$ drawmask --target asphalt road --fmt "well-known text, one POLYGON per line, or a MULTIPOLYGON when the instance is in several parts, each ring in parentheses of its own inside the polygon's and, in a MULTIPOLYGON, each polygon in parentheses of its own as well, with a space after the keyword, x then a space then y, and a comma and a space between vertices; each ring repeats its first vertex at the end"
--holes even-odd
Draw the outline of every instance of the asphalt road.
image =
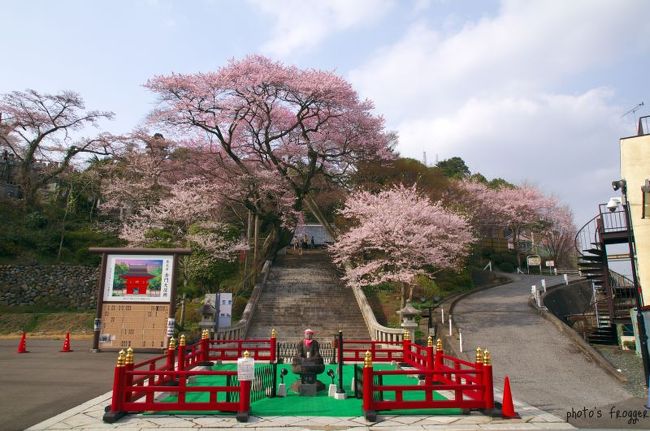
POLYGON ((458 302, 453 313, 453 319, 462 331, 465 349, 488 348, 492 355, 495 384, 502 388, 505 375, 509 376, 514 399, 522 401, 562 417, 568 412, 586 409, 596 411, 604 406, 623 402, 633 397, 626 391, 621 383, 606 372, 585 355, 551 323, 540 316, 527 304, 532 284, 541 285, 540 278, 545 278, 548 286, 562 283, 562 277, 519 276, 517 281, 473 294, 458 302))
MULTIPOLYGON (((112 387, 113 372, 117 357, 115 352, 90 353, 90 340, 76 341, 73 337, 70 344, 74 352, 64 353, 59 352, 62 346, 62 340, 39 340, 27 338, 27 349, 30 353, 20 354, 16 353, 19 340, 0 339, 0 428, 4 431, 22 430, 109 391, 112 387)), ((154 355, 150 354, 136 354, 135 359, 138 362, 154 355)))

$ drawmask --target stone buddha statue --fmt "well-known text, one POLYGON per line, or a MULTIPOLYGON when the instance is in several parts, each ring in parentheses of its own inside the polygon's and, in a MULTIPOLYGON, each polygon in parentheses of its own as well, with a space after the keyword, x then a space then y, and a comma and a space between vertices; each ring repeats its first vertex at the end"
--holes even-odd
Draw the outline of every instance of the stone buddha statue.
POLYGON ((292 389, 302 395, 315 395, 317 391, 325 389, 325 385, 321 382, 317 380, 316 376, 324 371, 325 367, 323 359, 320 354, 318 341, 313 338, 314 332, 310 329, 306 329, 304 333, 304 338, 297 346, 297 353, 292 362, 292 371, 300 375, 301 379, 292 385, 292 389))

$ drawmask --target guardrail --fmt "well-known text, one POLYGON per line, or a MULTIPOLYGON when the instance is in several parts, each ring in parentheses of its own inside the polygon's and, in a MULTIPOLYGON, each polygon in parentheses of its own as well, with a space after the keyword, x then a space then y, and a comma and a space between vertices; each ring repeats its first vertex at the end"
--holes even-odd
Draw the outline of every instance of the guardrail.
POLYGON ((392 328, 386 327, 378 323, 365 295, 360 287, 351 287, 358 305, 370 334, 372 340, 376 341, 391 342, 397 342, 402 340, 403 336, 403 330, 398 328, 392 328))
POLYGON ((370 421, 375 421, 377 412, 384 410, 434 409, 443 408, 478 409, 492 411, 494 407, 493 373, 489 353, 477 350, 476 363, 461 360, 444 354, 441 342, 437 342, 435 356, 428 351, 421 361, 411 348, 411 359, 418 361, 414 370, 374 370, 371 353, 367 352, 362 376, 363 400, 363 409, 365 418, 370 421), (384 383, 387 376, 414 376, 424 380, 423 384, 389 385, 384 383), (419 393, 418 400, 408 400, 408 394, 419 393), (445 391, 444 399, 436 399, 435 393, 445 391))
MULTIPOLYGON (((201 366, 211 366, 213 360, 236 360, 242 357, 250 357, 256 360, 267 361, 275 365, 277 344, 274 330, 270 339, 244 340, 210 340, 206 329, 200 341, 190 346, 185 346, 185 337, 181 336, 178 349, 173 338, 165 354, 134 365, 132 349, 120 352, 114 373, 113 390, 111 405, 103 417, 105 422, 112 423, 129 413, 143 411, 204 411, 208 410, 232 412, 236 412, 238 421, 246 421, 249 415, 251 398, 251 381, 237 381, 237 371, 221 371, 197 369, 201 366), (225 376, 225 385, 205 386, 189 386, 190 380, 199 376, 225 376), (209 393, 209 402, 187 401, 187 395, 197 392, 209 393)), ((262 384, 255 394, 274 393, 275 378, 268 379, 269 371, 265 369, 255 374, 263 373, 266 377, 259 376, 262 384), (268 385, 270 380, 273 386, 270 391, 264 385, 268 385)))

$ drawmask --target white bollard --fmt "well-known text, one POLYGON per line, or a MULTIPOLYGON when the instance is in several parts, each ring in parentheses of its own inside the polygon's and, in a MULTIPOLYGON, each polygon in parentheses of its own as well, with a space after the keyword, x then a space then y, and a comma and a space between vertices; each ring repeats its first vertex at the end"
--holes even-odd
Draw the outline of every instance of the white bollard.
POLYGON ((533 285, 531 287, 531 295, 534 296, 536 295, 536 287, 537 286, 533 285))
POLYGON ((553 271, 554 271, 554 275, 557 276, 557 268, 554 268, 553 271))
POLYGON ((445 321, 444 310, 445 309, 441 308, 441 321, 444 325, 445 321))
POLYGON ((546 293, 546 282, 544 278, 543 280, 542 278, 541 283, 544 293, 546 293))
POLYGON ((462 354, 463 350, 463 344, 462 333, 459 329, 459 341, 460 351, 462 354))
POLYGON ((450 313, 448 321, 449 325, 449 336, 453 335, 452 334, 452 317, 450 313))
POLYGON ((568 276, 567 274, 563 274, 564 281, 565 285, 568 285, 568 276))

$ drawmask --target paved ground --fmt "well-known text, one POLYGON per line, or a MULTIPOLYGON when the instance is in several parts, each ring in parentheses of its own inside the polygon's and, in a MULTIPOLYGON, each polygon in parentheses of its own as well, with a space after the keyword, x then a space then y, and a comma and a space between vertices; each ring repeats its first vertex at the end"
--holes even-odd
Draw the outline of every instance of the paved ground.
MULTIPOLYGON (((436 430, 565 430, 574 428, 561 419, 529 406, 517 403, 516 408, 523 418, 512 420, 494 419, 475 412, 470 415, 458 416, 405 416, 379 415, 377 423, 369 423, 362 417, 261 417, 251 416, 247 423, 240 423, 232 416, 220 416, 192 415, 174 416, 129 415, 112 424, 106 424, 101 421, 105 406, 110 402, 110 392, 55 417, 29 428, 29 431, 47 431, 72 429, 86 431, 101 429, 138 430, 144 431, 157 428, 172 429, 187 429, 198 428, 214 430, 229 430, 233 428, 244 428, 249 430, 274 431, 321 430, 325 431, 348 430, 411 431, 436 430)), ((497 399, 501 398, 501 394, 496 394, 497 399)))
MULTIPOLYGON (((586 356, 566 337, 559 332, 554 325, 537 314, 528 304, 532 284, 540 285, 541 276, 519 276, 518 281, 473 294, 463 299, 457 304, 453 313, 453 319, 462 331, 465 347, 468 351, 478 346, 489 349, 492 354, 495 384, 502 388, 505 374, 509 375, 513 397, 561 417, 576 416, 570 421, 580 426, 620 428, 631 426, 650 429, 650 417, 628 424, 628 411, 643 410, 644 400, 634 398, 620 382, 607 373, 586 356), (621 412, 617 417, 616 410, 621 412)), ((562 282, 561 277, 545 277, 548 286, 562 282)))
MULTIPOLYGON (((73 337, 70 344, 74 352, 60 353, 63 340, 34 340, 27 338, 27 347, 30 353, 16 354, 18 340, 4 339, 0 341, 0 416, 2 420, 0 427, 3 431, 21 430, 76 406, 111 389, 113 372, 117 356, 115 352, 97 353, 90 353, 90 340, 76 341, 73 337)), ((136 361, 151 356, 139 354, 136 361)))

